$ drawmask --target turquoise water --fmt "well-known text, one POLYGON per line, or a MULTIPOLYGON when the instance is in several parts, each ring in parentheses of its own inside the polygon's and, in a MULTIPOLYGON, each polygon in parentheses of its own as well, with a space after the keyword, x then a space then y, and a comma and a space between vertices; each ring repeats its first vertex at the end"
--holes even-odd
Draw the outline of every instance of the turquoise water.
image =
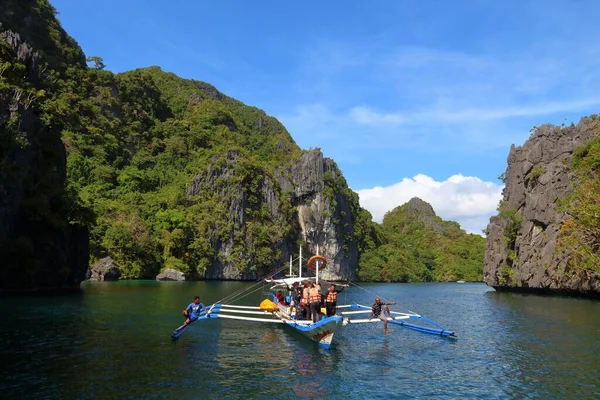
MULTIPOLYGON (((313 398, 356 399, 371 398, 444 399, 456 398, 499 399, 503 398, 578 399, 600 398, 600 301, 497 293, 482 284, 382 284, 363 285, 369 292, 354 288, 340 295, 339 302, 353 300, 370 305, 376 294, 399 303, 397 311, 413 310, 457 332, 460 340, 449 340, 390 325, 390 336, 384 336, 382 324, 349 325, 340 329, 330 351, 323 350, 288 328, 279 325, 226 320, 209 320, 196 323, 177 341, 172 341, 168 334, 182 322, 181 311, 196 293, 206 305, 250 284, 235 282, 191 282, 185 283, 118 282, 114 283, 84 283, 82 294, 50 297, 16 297, 0 299, 0 397, 8 399, 130 399, 313 398)), ((258 304, 263 297, 258 293, 243 300, 247 304, 258 304)))

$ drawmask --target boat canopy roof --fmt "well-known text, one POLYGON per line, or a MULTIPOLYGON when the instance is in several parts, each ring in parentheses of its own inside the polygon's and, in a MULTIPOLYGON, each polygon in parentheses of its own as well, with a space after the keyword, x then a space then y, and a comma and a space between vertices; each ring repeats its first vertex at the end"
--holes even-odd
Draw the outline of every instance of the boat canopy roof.
MULTIPOLYGON (((301 284, 304 282, 311 282, 311 283, 316 281, 316 277, 287 277, 289 278, 273 279, 265 279, 265 282, 275 284, 269 289, 273 290, 278 288, 285 289, 289 288, 293 286, 296 281, 301 284)), ((334 284, 338 293, 343 291, 343 289, 349 286, 347 283, 334 283, 321 279, 319 281, 322 287, 328 287, 332 284, 334 284)))

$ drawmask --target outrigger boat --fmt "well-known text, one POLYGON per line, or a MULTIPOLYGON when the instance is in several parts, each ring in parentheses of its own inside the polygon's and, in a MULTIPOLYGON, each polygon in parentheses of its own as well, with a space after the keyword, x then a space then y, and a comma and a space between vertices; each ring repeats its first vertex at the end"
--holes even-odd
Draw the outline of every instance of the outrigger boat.
MULTIPOLYGON (((352 324, 375 323, 382 321, 378 318, 353 318, 360 314, 370 314, 371 307, 354 303, 346 305, 337 305, 337 314, 329 317, 322 317, 319 321, 303 320, 298 319, 297 308, 294 302, 293 286, 295 282, 319 282, 319 271, 326 267, 326 259, 319 255, 311 257, 307 263, 307 267, 315 273, 314 277, 302 276, 302 254, 300 250, 298 276, 292 275, 292 260, 290 260, 290 271, 288 276, 280 279, 270 278, 262 280, 247 288, 207 307, 195 321, 218 318, 267 323, 284 324, 316 343, 322 348, 329 349, 335 334, 341 326, 352 324), (258 306, 229 304, 224 304, 224 300, 232 301, 236 298, 240 298, 256 291, 255 287, 266 283, 272 284, 270 292, 264 293, 267 298, 258 306), (287 304, 278 303, 275 293, 278 289, 288 291, 287 304)), ((456 339, 455 333, 446 329, 442 326, 413 312, 405 313, 390 311, 390 315, 387 319, 389 323, 405 327, 416 331, 456 339), (423 326, 423 322, 432 326, 423 326)), ((179 338, 190 325, 185 324, 174 330, 171 336, 175 339, 179 338)), ((349 285, 346 284, 335 284, 342 290, 349 285)))

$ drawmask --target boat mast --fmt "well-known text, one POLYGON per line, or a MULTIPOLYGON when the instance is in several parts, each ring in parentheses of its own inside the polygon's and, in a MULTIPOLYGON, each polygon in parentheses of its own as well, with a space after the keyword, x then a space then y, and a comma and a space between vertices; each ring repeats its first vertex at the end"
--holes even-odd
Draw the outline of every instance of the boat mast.
MULTIPOLYGON (((319 262, 317 259, 316 264, 316 282, 318 285, 319 281, 319 262)), ((317 250, 316 254, 319 255, 319 246, 317 243, 317 250)))
POLYGON ((289 268, 289 275, 290 277, 293 276, 292 265, 292 255, 290 255, 289 268))
POLYGON ((299 259, 299 278, 302 278, 302 247, 300 244, 299 259))

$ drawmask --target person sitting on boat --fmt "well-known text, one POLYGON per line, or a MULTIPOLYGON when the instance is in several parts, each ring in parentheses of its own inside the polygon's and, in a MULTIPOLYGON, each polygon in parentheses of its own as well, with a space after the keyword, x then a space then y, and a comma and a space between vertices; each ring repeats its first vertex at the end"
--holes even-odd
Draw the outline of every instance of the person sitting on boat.
POLYGON ((302 291, 302 296, 300 306, 301 304, 302 319, 310 319, 309 298, 310 284, 311 283, 307 281, 304 283, 304 287, 302 291))
POLYGON ((278 302, 278 303, 286 305, 285 304, 285 299, 283 294, 281 290, 277 292, 276 298, 278 302))
POLYGON ((335 285, 332 284, 329 288, 325 301, 326 314, 328 318, 329 317, 335 315, 337 310, 336 311, 337 301, 337 296, 338 294, 335 285))
POLYGON ((393 319, 395 319, 391 313, 388 305, 395 305, 397 302, 382 302, 380 298, 376 297, 374 305, 373 303, 372 310, 369 319, 370 321, 374 315, 384 322, 384 332, 386 335, 389 333, 387 327, 388 323, 386 313, 393 319))
POLYGON ((298 318, 300 311, 300 305, 302 298, 302 289, 299 284, 299 282, 294 282, 292 290, 293 296, 293 304, 295 308, 295 319, 299 319, 298 318))
POLYGON ((310 318, 314 324, 320 320, 321 299, 320 285, 313 283, 310 288, 309 293, 310 314, 310 318))
POLYGON ((303 291, 299 284, 299 282, 294 282, 293 287, 294 298, 294 302, 297 304, 299 304, 301 299, 302 299, 302 293, 303 291))
POLYGON ((186 319, 185 326, 196 320, 200 315, 206 308, 200 301, 199 296, 195 296, 193 302, 189 304, 187 308, 182 313, 186 319))

